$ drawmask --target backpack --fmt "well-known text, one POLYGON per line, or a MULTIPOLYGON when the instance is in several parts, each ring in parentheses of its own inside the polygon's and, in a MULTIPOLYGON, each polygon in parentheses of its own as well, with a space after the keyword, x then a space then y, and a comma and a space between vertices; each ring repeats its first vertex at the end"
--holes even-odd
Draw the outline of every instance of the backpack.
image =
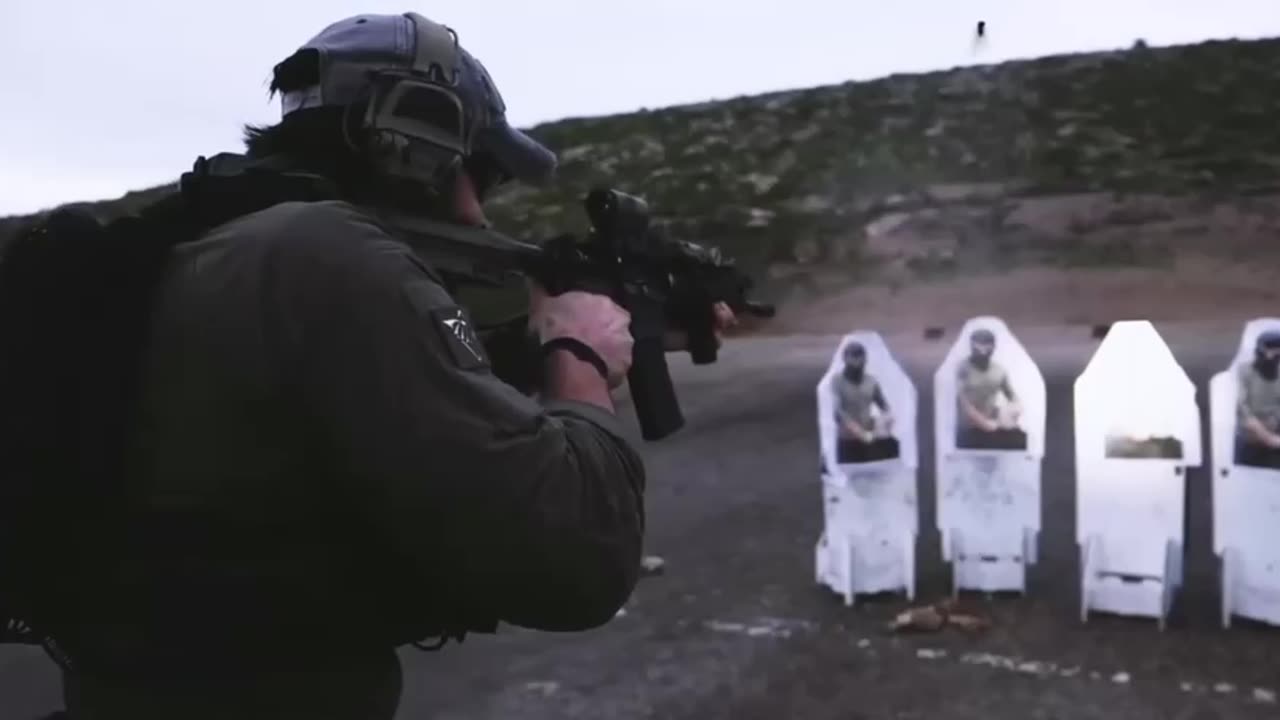
POLYGON ((109 617, 130 599, 111 596, 110 560, 129 547, 126 455, 138 399, 153 297, 173 246, 199 238, 207 229, 282 201, 325 199, 331 194, 311 176, 296 176, 294 182, 277 172, 254 172, 261 165, 237 155, 223 154, 207 160, 202 156, 174 192, 135 214, 104 224, 82 209, 57 209, 10 241, 0 257, 0 642, 42 644, 61 662, 75 654, 76 629, 93 618, 109 617))
POLYGON ((178 235, 158 231, 178 214, 179 201, 169 196, 138 216, 103 224, 82 209, 59 209, 11 241, 0 262, 0 620, 12 641, 44 642, 49 635, 72 634, 86 600, 94 598, 103 558, 119 547, 123 531, 124 449, 139 378, 151 293, 160 277, 169 248, 178 235))

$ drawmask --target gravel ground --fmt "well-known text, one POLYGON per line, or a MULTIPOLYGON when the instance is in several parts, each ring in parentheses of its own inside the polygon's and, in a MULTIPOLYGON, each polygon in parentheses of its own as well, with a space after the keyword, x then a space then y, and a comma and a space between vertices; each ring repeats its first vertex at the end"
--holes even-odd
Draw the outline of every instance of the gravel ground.
MULTIPOLYGON (((1014 328, 1039 362, 1048 384, 1049 424, 1042 492, 1044 511, 1040 564, 1033 568, 1028 597, 966 596, 965 604, 995 621, 987 633, 888 634, 884 623, 907 605, 900 597, 877 598, 851 608, 813 582, 813 547, 822 529, 813 394, 837 338, 820 336, 739 340, 725 349, 720 365, 700 368, 674 362, 689 424, 677 437, 645 447, 651 477, 649 550, 667 559, 665 573, 644 580, 624 612, 605 628, 585 634, 553 635, 506 629, 430 655, 407 650, 402 718, 541 720, 559 719, 862 718, 1028 719, 1280 718, 1280 629, 1238 621, 1231 631, 1219 628, 1208 471, 1190 471, 1187 578, 1168 629, 1161 632, 1153 621, 1096 615, 1082 626, 1077 613, 1077 555, 1074 540, 1071 384, 1096 346, 1086 328, 1014 328)), ((58 706, 58 680, 44 656, 19 648, 0 649, 0 716, 22 720, 58 706)), ((1227 366, 1240 326, 1205 323, 1158 326, 1198 386, 1203 408, 1209 375, 1227 366)), ((922 601, 942 597, 949 589, 949 572, 940 560, 934 514, 932 462, 922 461, 918 593, 922 601)), ((920 388, 921 457, 931 458, 931 374, 954 337, 927 343, 916 336, 887 339, 920 388)))

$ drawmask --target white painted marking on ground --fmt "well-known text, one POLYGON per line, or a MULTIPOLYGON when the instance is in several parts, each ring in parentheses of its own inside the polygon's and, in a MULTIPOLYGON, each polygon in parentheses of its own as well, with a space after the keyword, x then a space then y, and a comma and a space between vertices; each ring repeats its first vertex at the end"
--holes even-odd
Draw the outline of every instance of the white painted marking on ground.
MULTIPOLYGON (((1043 677, 1060 674, 1061 670, 1056 664, 1050 662, 1022 660, 989 653, 979 653, 975 652, 963 654, 960 658, 960 663, 985 666, 1015 672, 1043 677)), ((1075 673, 1079 669, 1072 669, 1075 673)))
POLYGON ((749 637, 790 638, 795 631, 811 631, 816 628, 816 624, 808 621, 789 619, 764 617, 758 618, 751 624, 714 620, 706 622, 704 626, 713 631, 718 632, 745 635, 749 637))
MULTIPOLYGON (((984 652, 968 652, 954 657, 942 648, 914 648, 914 655, 921 660, 937 661, 952 657, 961 664, 980 666, 1044 678, 1083 678, 1086 672, 1089 680, 1096 681, 1106 680, 1117 685, 1133 685, 1134 679, 1128 671, 1105 672, 1073 666, 1061 666, 1051 661, 1025 659, 984 652)), ((748 623, 713 620, 704 622, 703 626, 711 631, 752 637, 789 638, 800 632, 815 632, 822 629, 818 623, 806 620, 764 617, 748 623)), ((1263 704, 1277 704, 1280 700, 1280 691, 1271 688, 1255 687, 1246 692, 1237 690, 1234 684, 1221 681, 1210 686, 1184 681, 1179 683, 1179 689, 1185 693, 1203 694, 1210 689, 1218 695, 1234 695, 1245 701, 1263 704)), ((870 638, 860 638, 854 643, 859 650, 876 653, 876 645, 870 638)))

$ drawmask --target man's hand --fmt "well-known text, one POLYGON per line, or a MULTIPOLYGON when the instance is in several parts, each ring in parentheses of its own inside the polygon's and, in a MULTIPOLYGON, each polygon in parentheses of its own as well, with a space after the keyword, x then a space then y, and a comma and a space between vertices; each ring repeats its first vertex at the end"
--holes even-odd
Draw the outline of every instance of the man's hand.
POLYGON ((1264 438, 1265 445, 1270 448, 1280 448, 1280 435, 1273 432, 1267 432, 1264 438))
POLYGON ((630 332, 630 314, 607 296, 577 291, 571 291, 552 297, 536 283, 530 283, 529 326, 543 344, 557 338, 569 338, 579 341, 596 352, 605 363, 609 389, 616 388, 624 382, 631 366, 634 341, 630 332))
POLYGON ((1000 426, 998 420, 985 417, 981 418, 980 427, 987 432, 993 432, 999 430, 1000 426))
MULTIPOLYGON (((721 302, 714 305, 715 329, 715 335, 718 348, 726 332, 739 325, 735 314, 727 304, 721 302)), ((669 330, 664 340, 664 344, 668 352, 682 351, 688 349, 688 337, 686 332, 682 330, 669 330)))

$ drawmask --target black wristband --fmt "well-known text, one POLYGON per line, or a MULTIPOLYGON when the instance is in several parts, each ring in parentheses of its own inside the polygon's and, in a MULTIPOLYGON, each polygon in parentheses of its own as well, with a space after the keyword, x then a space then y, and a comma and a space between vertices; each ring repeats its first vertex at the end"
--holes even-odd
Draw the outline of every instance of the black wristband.
POLYGON ((599 373, 603 379, 608 380, 608 373, 607 366, 602 357, 593 349, 581 341, 568 337, 559 337, 543 343, 541 349, 543 357, 558 349, 567 350, 579 359, 592 365, 599 373))

